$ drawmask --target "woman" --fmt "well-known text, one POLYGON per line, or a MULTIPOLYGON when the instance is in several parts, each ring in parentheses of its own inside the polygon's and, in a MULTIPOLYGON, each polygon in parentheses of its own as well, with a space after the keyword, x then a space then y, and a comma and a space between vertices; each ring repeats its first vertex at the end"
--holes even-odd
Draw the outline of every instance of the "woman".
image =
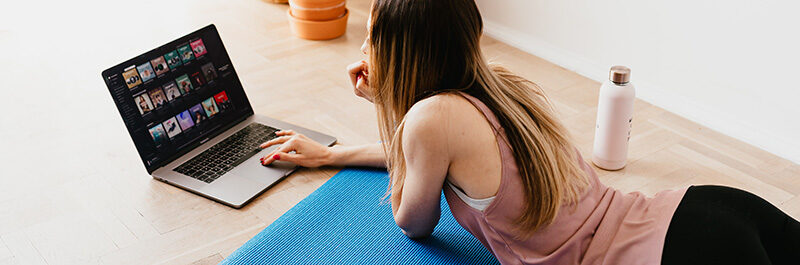
POLYGON ((555 115, 541 89, 536 85, 504 69, 487 63, 480 51, 481 17, 473 0, 375 0, 372 7, 367 38, 361 49, 370 59, 349 66, 349 75, 357 95, 374 103, 378 114, 382 144, 328 148, 290 130, 277 133, 280 137, 262 144, 262 148, 280 144, 279 148, 261 160, 266 166, 276 160, 292 162, 302 166, 345 165, 388 167, 391 183, 388 192, 395 221, 407 236, 414 238, 430 235, 440 216, 439 201, 442 188, 455 219, 505 264, 702 264, 725 263, 765 264, 794 264, 800 261, 800 224, 757 196, 736 189, 714 186, 699 186, 662 192, 649 199, 640 193, 625 194, 602 184, 571 143, 567 131, 555 115))

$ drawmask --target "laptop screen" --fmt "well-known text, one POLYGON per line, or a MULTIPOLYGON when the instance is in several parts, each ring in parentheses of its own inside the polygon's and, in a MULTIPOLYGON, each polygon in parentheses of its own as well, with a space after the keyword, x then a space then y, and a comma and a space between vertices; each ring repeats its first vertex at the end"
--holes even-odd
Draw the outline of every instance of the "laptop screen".
POLYGON ((104 71, 102 75, 105 82, 140 155, 149 173, 182 155, 253 114, 252 108, 214 25, 212 24, 104 71))

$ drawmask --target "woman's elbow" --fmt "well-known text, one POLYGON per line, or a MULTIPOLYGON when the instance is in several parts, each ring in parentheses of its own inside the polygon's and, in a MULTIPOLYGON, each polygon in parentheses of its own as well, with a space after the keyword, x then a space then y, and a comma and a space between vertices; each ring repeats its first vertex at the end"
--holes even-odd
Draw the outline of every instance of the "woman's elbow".
POLYGON ((417 239, 424 238, 432 234, 433 233, 433 229, 427 229, 421 230, 419 229, 415 230, 413 229, 409 230, 402 228, 401 229, 402 233, 411 239, 417 239))
POLYGON ((407 218, 403 218, 399 216, 395 216, 396 223, 401 230, 403 234, 412 239, 424 238, 432 234, 435 226, 435 223, 432 225, 425 223, 413 223, 407 218))

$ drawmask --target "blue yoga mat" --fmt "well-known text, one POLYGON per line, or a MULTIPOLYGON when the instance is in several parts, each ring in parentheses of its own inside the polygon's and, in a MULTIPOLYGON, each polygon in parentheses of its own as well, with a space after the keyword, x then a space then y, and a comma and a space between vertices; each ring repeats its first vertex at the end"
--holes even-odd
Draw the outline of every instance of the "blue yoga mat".
POLYGON ((439 223, 431 236, 420 240, 412 240, 403 235, 394 222, 390 206, 380 202, 388 184, 387 172, 382 170, 349 168, 341 171, 229 256, 220 264, 497 264, 495 257, 455 221, 443 197, 441 201, 442 215, 439 223))

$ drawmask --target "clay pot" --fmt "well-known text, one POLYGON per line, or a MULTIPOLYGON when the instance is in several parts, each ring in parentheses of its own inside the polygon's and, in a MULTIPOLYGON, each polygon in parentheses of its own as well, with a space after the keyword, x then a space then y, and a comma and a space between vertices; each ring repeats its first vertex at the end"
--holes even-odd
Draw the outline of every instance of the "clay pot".
POLYGON ((293 10, 289 8, 287 15, 292 33, 296 36, 304 39, 315 40, 324 40, 336 38, 344 34, 347 26, 347 21, 349 14, 349 10, 345 9, 343 14, 338 17, 333 19, 320 21, 301 19, 293 15, 293 10))
POLYGON ((341 17, 345 12, 345 0, 290 0, 289 2, 291 11, 294 17, 306 20, 314 20, 319 21, 332 20, 341 17))

